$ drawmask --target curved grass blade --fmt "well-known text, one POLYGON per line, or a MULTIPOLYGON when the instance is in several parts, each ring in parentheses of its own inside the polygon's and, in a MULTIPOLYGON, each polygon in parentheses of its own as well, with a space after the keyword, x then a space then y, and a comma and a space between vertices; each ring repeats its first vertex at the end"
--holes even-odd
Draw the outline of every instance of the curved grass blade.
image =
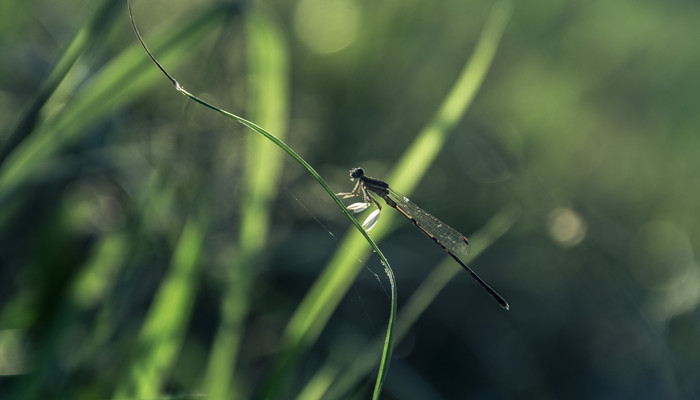
MULTIPOLYGON (((156 59, 148 49, 136 26, 131 6, 131 1, 129 0, 128 5, 131 22, 134 30, 139 41, 150 58, 172 83, 179 92, 198 103, 224 115, 259 133, 279 147, 305 168, 333 199, 356 228, 370 245, 380 258, 385 267, 385 271, 390 281, 391 291, 391 310, 380 367, 375 388, 374 398, 378 398, 380 392, 386 376, 393 347, 393 334, 395 326, 396 302, 397 297, 395 279, 389 263, 379 248, 347 209, 335 193, 312 166, 281 140, 256 124, 205 101, 185 90, 167 71, 156 59)), ((275 368, 267 393, 275 393, 281 385, 282 375, 286 375, 287 369, 287 364, 283 362, 284 368, 275 368)), ((301 349, 295 348, 290 354, 294 354, 301 349)), ((291 362, 293 358, 286 359, 291 362)))
MULTIPOLYGON (((409 196, 444 145, 453 128, 467 109, 484 79, 493 59, 500 40, 512 12, 512 4, 506 0, 502 0, 495 4, 487 20, 473 54, 450 91, 432 119, 421 131, 401 157, 397 165, 386 180, 409 196)), ((333 312, 359 272, 355 263, 357 258, 366 256, 367 251, 363 238, 355 234, 347 234, 327 267, 314 284, 298 308, 287 327, 285 335, 292 344, 282 358, 281 364, 289 368, 289 359, 293 359, 300 350, 314 342, 328 321, 333 312), (324 303, 324 307, 317 307, 318 302, 324 303)), ((397 213, 386 213, 381 223, 374 228, 373 237, 378 241, 395 229, 394 218, 399 218, 397 213)))
MULTIPOLYGON (((457 276, 463 273, 461 269, 456 267, 451 258, 446 257, 428 276, 415 291, 404 305, 398 319, 396 330, 396 342, 399 343, 406 335, 417 320, 448 283, 457 276)), ((318 375, 329 375, 329 371, 337 371, 334 380, 330 382, 330 378, 326 377, 327 392, 316 388, 315 392, 319 393, 319 397, 299 397, 299 399, 310 400, 319 399, 330 400, 347 398, 349 393, 377 363, 372 357, 372 349, 376 347, 379 337, 353 358, 344 369, 337 365, 325 365, 319 370, 318 375)), ((515 204, 503 209, 493 217, 479 230, 472 235, 472 242, 475 243, 473 254, 474 259, 479 256, 502 236, 510 230, 520 216, 520 210, 515 204)), ((312 393, 306 389, 306 393, 312 393)))

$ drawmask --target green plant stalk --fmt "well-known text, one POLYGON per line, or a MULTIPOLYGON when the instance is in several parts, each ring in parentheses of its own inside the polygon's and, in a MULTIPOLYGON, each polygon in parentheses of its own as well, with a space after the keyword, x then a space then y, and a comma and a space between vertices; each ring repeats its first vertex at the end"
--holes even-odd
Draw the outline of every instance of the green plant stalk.
MULTIPOLYGON (((113 234, 101 239, 67 291, 67 296, 59 298, 60 305, 51 316, 43 335, 44 339, 32 350, 32 371, 24 376, 14 388, 8 398, 15 400, 36 398, 42 389, 42 382, 59 351, 61 342, 74 323, 80 313, 93 307, 110 292, 112 279, 122 265, 124 256, 124 249, 126 241, 123 235, 113 234)), ((78 353, 74 355, 74 360, 84 355, 86 347, 82 347, 78 353)), ((3 308, 12 306, 12 302, 3 308)), ((0 354, 4 351, 0 345, 0 354)))
POLYGON ((0 154, 0 166, 9 155, 33 130, 39 115, 47 101, 54 93, 56 89, 63 80, 92 41, 94 37, 107 30, 115 20, 112 16, 116 5, 121 2, 118 0, 104 0, 96 9, 94 13, 78 31, 47 78, 43 83, 31 103, 27 108, 18 124, 4 144, 0 154))
MULTIPOLYGON (((235 368, 244 331, 244 322, 249 310, 250 297, 254 283, 254 271, 257 267, 269 233, 271 200, 275 194, 277 185, 269 183, 277 181, 281 171, 281 155, 271 143, 261 140, 256 135, 248 135, 246 145, 246 162, 244 170, 239 241, 233 263, 227 268, 230 278, 224 290, 221 307, 221 319, 210 355, 205 380, 205 387, 210 398, 248 398, 244 371, 236 372, 235 368)), ((277 22, 260 8, 255 8, 246 13, 247 50, 250 75, 250 108, 251 116, 283 138, 288 119, 288 75, 289 64, 286 43, 277 22)))
MULTIPOLYGON (((378 398, 380 392, 388 370, 392 349, 396 310, 396 288, 395 279, 389 263, 377 245, 347 209, 335 193, 312 166, 308 163, 278 138, 252 122, 213 105, 193 95, 180 86, 178 82, 174 81, 176 89, 189 98, 211 109, 227 116, 262 135, 281 148, 295 160, 304 167, 334 200, 352 222, 355 227, 378 255, 385 266, 385 271, 390 281, 391 291, 391 307, 390 318, 376 386, 374 398, 378 398)), ((273 372, 265 398, 275 397, 277 392, 282 384, 283 377, 287 375, 289 368, 298 354, 295 350, 294 352, 285 352, 291 356, 283 360, 273 372)), ((325 304, 316 304, 312 308, 325 308, 325 304)), ((285 341, 285 348, 290 344, 285 341)))
MULTIPOLYGON (((504 0, 495 4, 484 27, 472 56, 433 118, 419 134, 401 158, 387 180, 392 186, 409 195, 417 185, 443 146, 452 129, 466 111, 482 83, 494 57, 500 40, 512 12, 512 4, 504 0)), ((293 315, 284 333, 287 341, 286 352, 280 358, 278 369, 291 368, 289 360, 294 358, 297 353, 314 342, 359 272, 356 266, 356 259, 366 257, 367 247, 357 234, 347 234, 328 266, 317 280, 293 315)), ((386 213, 382 217, 382 223, 375 226, 371 235, 377 241, 395 229, 394 218, 398 218, 395 213, 386 213)))
POLYGON ((113 399, 158 398, 164 380, 174 362, 184 339, 186 325, 189 320, 195 297, 194 293, 198 282, 197 275, 197 268, 208 223, 207 218, 191 216, 186 223, 176 248, 169 273, 161 284, 147 315, 141 332, 137 341, 137 354, 134 362, 129 370, 128 377, 117 387, 113 399))
MULTIPOLYGON (((332 390, 328 393, 321 388, 303 390, 308 393, 318 393, 317 397, 299 395, 298 399, 310 400, 319 399, 329 400, 343 398, 347 398, 350 390, 377 364, 371 356, 380 338, 376 338, 351 360, 349 365, 343 368, 331 360, 316 373, 324 379, 311 379, 327 385, 326 391, 332 386, 332 390), (336 370, 335 378, 338 382, 333 382, 331 375, 336 370)), ((400 342, 422 314, 449 282, 464 271, 456 265, 450 257, 446 257, 422 282, 403 307, 397 321, 396 336, 396 343, 400 342)), ((518 219, 521 213, 519 207, 515 205, 510 205, 502 210, 490 219, 487 224, 471 236, 473 245, 472 258, 476 259, 508 231, 518 219)))
MULTIPOLYGON (((389 263, 377 245, 347 209, 335 193, 312 166, 281 140, 261 127, 252 122, 220 108, 201 99, 185 90, 164 68, 155 58, 149 50, 140 35, 134 21, 130 0, 128 2, 131 21, 138 40, 153 62, 174 85, 179 92, 196 102, 204 106, 222 114, 259 133, 279 147, 305 168, 333 199, 378 255, 385 267, 385 271, 390 281, 391 291, 391 309, 387 332, 375 389, 374 397, 378 398, 385 380, 393 347, 393 334, 395 326, 397 299, 395 279, 389 263)), ((271 390, 265 393, 275 393, 281 385, 283 376, 287 374, 287 368, 274 370, 269 386, 271 390), (283 371, 283 375, 278 374, 283 371)))
MULTIPOLYGON (((61 112, 41 123, 31 135, 25 138, 7 158, 0 169, 0 206, 6 205, 17 190, 23 186, 33 184, 36 180, 61 172, 49 160, 67 146, 81 139, 87 132, 87 128, 107 115, 123 104, 149 90, 157 81, 158 75, 142 57, 142 50, 137 44, 124 51, 92 77, 75 97, 62 108, 61 112)), ((224 18, 226 8, 218 4, 193 18, 191 23, 166 28, 155 36, 155 48, 162 52, 164 59, 177 65, 185 59, 186 54, 212 32, 219 27, 224 18)), ((54 107, 51 98, 45 108, 54 107)))
MULTIPOLYGON (((381 259, 390 282, 391 290, 391 306, 390 321, 385 340, 385 345, 382 356, 380 369, 378 375, 374 398, 378 398, 380 392, 388 370, 392 349, 396 310, 396 290, 395 279, 389 263, 377 245, 347 209, 340 199, 336 196, 334 192, 313 167, 278 138, 252 122, 213 105, 193 95, 180 86, 178 82, 174 81, 176 89, 183 94, 196 102, 233 119, 247 127, 259 133, 278 146, 304 167, 334 200, 352 222, 356 229, 360 231, 362 235, 381 259)), ((266 397, 270 395, 274 396, 281 385, 283 377, 287 374, 288 367, 298 353, 294 352, 292 357, 282 364, 284 368, 276 369, 273 373, 266 397)), ((318 304, 314 307, 324 308, 324 304, 318 304)))

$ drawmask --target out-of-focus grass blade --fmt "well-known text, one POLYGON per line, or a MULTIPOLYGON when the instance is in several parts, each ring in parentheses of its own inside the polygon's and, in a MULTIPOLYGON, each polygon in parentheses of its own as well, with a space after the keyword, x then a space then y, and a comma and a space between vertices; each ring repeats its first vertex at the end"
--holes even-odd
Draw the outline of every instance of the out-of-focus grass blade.
MULTIPOLYGON (((396 167, 386 180, 395 188, 407 194, 411 193, 436 157, 458 120, 466 111, 486 75, 512 11, 512 5, 506 1, 500 1, 493 7, 473 54, 430 123, 422 130, 398 162, 396 167)), ((303 350, 314 342, 359 272, 356 259, 366 257, 369 251, 360 235, 349 233, 342 242, 330 263, 316 282, 295 312, 285 331, 286 350, 279 360, 278 370, 285 370, 291 368, 293 361, 303 350)), ((379 240, 395 229, 394 219, 397 213, 385 213, 382 223, 375 226, 372 237, 379 240)))
MULTIPOLYGON (((50 322, 43 336, 45 338, 32 354, 32 372, 24 376, 20 384, 15 387, 12 393, 8 398, 15 400, 36 398, 37 394, 42 390, 42 379, 45 379, 46 371, 52 365, 51 361, 55 356, 62 339, 69 330, 80 312, 88 310, 93 307, 110 292, 113 279, 122 265, 126 250, 126 238, 119 234, 113 234, 102 238, 90 258, 86 261, 72 285, 65 299, 60 299, 60 306, 55 314, 50 316, 50 322)), ((73 357, 84 357, 90 349, 81 348, 73 357)))
MULTIPOLYGON (((246 139, 246 160, 243 181, 239 243, 233 262, 226 269, 230 278, 223 294, 221 309, 221 319, 210 355, 205 380, 208 395, 212 398, 246 398, 244 371, 234 372, 240 349, 240 343, 244 330, 244 321, 249 309, 249 298, 254 282, 254 272, 268 236, 271 201, 275 193, 281 170, 281 154, 273 144, 255 135, 248 135, 246 139)), ((250 90, 250 117, 275 132, 280 138, 284 138, 288 119, 289 56, 286 44, 278 23, 261 9, 257 8, 246 13, 246 24, 250 90)))
POLYGON ((29 105, 17 126, 5 143, 0 151, 0 165, 24 138, 31 133, 39 114, 46 102, 51 96, 78 59, 93 40, 111 27, 116 18, 114 12, 117 5, 122 3, 118 0, 104 0, 96 9, 91 18, 87 19, 65 51, 29 105))
MULTIPOLYGON (((173 84, 176 90, 196 102, 206 107, 232 119, 260 134, 283 150, 309 172, 313 177, 324 189, 369 244, 379 257, 384 266, 391 285, 391 309, 384 349, 382 356, 381 365, 375 390, 374 397, 378 398, 388 367, 393 347, 393 333, 395 325, 396 305, 397 298, 395 278, 388 261, 376 244, 362 227, 353 217, 350 211, 346 209, 343 203, 316 170, 297 153, 276 136, 253 122, 225 110, 196 96, 184 89, 174 77, 170 75, 160 62, 151 53, 139 33, 134 20, 130 2, 128 2, 132 25, 142 46, 152 60, 161 71, 173 84)), ((279 390, 282 376, 286 376, 287 368, 275 368, 264 395, 269 395, 279 390), (277 373, 282 371, 284 375, 277 373)), ((287 365, 284 361, 281 365, 287 365)))
POLYGON ((111 290, 111 285, 123 262, 127 252, 126 250, 128 241, 124 235, 115 233, 103 236, 96 248, 94 256, 86 263, 85 267, 76 281, 71 294, 72 302, 78 307, 86 309, 93 307, 111 290))
MULTIPOLYGON (((4 204, 7 197, 24 184, 29 184, 43 168, 51 166, 45 162, 66 146, 80 139, 86 132, 87 128, 99 121, 118 107, 134 99, 149 90, 158 81, 158 73, 143 56, 141 47, 135 43, 101 69, 69 103, 62 107, 61 111, 37 127, 37 131, 25 139, 7 158, 0 171, 0 205, 4 204)), ((216 5, 199 15, 192 17, 184 24, 180 21, 170 24, 154 36, 154 46, 165 59, 176 65, 187 59, 187 55, 193 48, 221 25, 227 8, 222 5, 216 5)))
MULTIPOLYGON (((328 400, 346 398, 350 392, 371 370, 376 364, 375 350, 381 338, 377 338, 353 359, 350 364, 344 368, 329 360, 309 383, 315 382, 319 387, 306 387, 298 398, 306 400, 323 399, 328 400), (313 392, 317 395, 312 397, 313 392)), ((403 307, 398 319, 396 331, 396 341, 400 342, 408 332, 411 327, 448 283, 456 276, 464 272, 450 257, 446 257, 427 277, 411 296, 403 307)), ((520 216, 520 210, 517 206, 513 205, 504 209, 489 220, 487 224, 471 236, 473 246, 472 259, 476 259, 511 228, 520 216)))
POLYGON ((118 387, 113 399, 156 398, 160 395, 162 384, 173 364, 184 339, 186 325, 189 320, 195 296, 195 290, 198 285, 197 268, 207 225, 206 218, 190 217, 183 230, 175 251, 169 273, 162 282, 148 312, 136 345, 136 351, 126 378, 118 387))

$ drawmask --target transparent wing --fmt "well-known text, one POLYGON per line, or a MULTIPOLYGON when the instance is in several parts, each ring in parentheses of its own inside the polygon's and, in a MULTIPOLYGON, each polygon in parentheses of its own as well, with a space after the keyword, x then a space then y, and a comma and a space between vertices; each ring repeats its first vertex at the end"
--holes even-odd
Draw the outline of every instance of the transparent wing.
POLYGON ((469 253, 470 249, 468 239, 463 235, 435 217, 424 211, 412 202, 406 197, 388 188, 388 193, 383 196, 387 204, 395 208, 406 217, 418 228, 431 238, 434 242, 445 250, 461 266, 505 309, 509 309, 508 302, 476 274, 460 257, 464 257, 469 253))
POLYGON ((457 256, 467 256, 470 251, 470 246, 467 238, 462 234, 430 214, 424 211, 404 195, 389 189, 389 197, 401 208, 420 225, 425 229, 429 235, 439 242, 457 256))

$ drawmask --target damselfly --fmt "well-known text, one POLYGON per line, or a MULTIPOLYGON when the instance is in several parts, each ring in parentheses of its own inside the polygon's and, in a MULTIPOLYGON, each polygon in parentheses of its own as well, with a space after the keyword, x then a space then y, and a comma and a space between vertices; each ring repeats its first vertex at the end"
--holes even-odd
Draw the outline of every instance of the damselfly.
POLYGON ((351 192, 336 194, 342 198, 361 196, 363 201, 351 205, 346 208, 350 211, 357 213, 365 210, 373 204, 377 204, 377 209, 363 222, 363 227, 369 231, 377 222, 382 207, 372 194, 382 197, 387 205, 397 210, 445 251, 464 269, 505 309, 509 309, 509 303, 485 282, 468 266, 458 256, 466 256, 470 250, 469 240, 465 236, 417 206, 406 197, 392 190, 385 181, 365 176, 363 167, 350 170, 351 181, 358 180, 351 192))

